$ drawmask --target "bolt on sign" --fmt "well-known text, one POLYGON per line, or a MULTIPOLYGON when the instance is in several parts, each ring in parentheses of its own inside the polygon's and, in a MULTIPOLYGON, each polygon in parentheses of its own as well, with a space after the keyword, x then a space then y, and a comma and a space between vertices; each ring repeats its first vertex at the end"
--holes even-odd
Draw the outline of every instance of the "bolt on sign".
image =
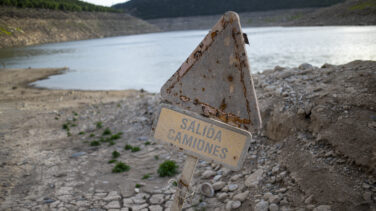
POLYGON ((182 150, 188 155, 181 176, 178 181, 178 190, 175 195, 171 210, 176 211, 182 208, 198 158, 213 162, 219 163, 233 170, 241 169, 245 155, 248 151, 252 130, 261 127, 261 119, 256 95, 250 71, 245 45, 246 36, 242 33, 238 14, 234 12, 227 12, 219 20, 189 57, 165 84, 161 89, 161 95, 166 105, 161 106, 157 122, 153 126, 154 138, 164 143, 182 150))

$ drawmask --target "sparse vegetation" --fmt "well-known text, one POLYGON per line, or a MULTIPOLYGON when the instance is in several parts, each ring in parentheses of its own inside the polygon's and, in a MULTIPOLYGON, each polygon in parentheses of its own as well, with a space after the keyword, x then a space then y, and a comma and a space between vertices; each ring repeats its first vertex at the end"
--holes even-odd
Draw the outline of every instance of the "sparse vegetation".
POLYGON ((126 144, 124 148, 126 150, 131 150, 133 147, 131 145, 127 144, 126 144))
POLYGON ((177 174, 178 172, 178 166, 175 161, 170 160, 166 160, 161 164, 160 165, 158 169, 158 173, 160 177, 171 176, 173 176, 177 174))
POLYGON ((146 179, 150 178, 150 174, 145 174, 142 178, 142 180, 146 180, 146 179))
POLYGON ((122 162, 118 162, 112 170, 113 173, 118 173, 125 172, 130 170, 130 166, 129 166, 122 162))
POLYGON ((100 144, 100 142, 98 141, 92 141, 91 143, 90 141, 90 146, 99 146, 100 144))
POLYGON ((108 161, 109 164, 114 163, 118 160, 115 159, 112 159, 108 161))
POLYGON ((137 152, 141 150, 140 147, 136 146, 137 147, 132 147, 131 152, 137 152))
POLYGON ((112 134, 110 129, 108 128, 106 128, 103 132, 102 134, 103 136, 110 135, 112 134))
POLYGON ((84 135, 85 133, 86 132, 83 131, 79 132, 79 135, 84 135))
POLYGON ((95 134, 92 133, 88 136, 92 138, 93 137, 95 137, 95 134))
POLYGON ((101 129, 103 126, 102 122, 101 121, 97 121, 99 122, 96 122, 96 127, 97 129, 101 129))
POLYGON ((159 160, 159 156, 157 155, 155 155, 154 158, 155 160, 159 160))
POLYGON ((141 188, 143 186, 140 184, 136 184, 135 187, 137 188, 141 188))
POLYGON ((146 142, 145 143, 146 146, 152 144, 148 141, 146 142))
POLYGON ((120 153, 116 151, 113 151, 112 154, 112 158, 116 159, 116 158, 120 157, 120 153))

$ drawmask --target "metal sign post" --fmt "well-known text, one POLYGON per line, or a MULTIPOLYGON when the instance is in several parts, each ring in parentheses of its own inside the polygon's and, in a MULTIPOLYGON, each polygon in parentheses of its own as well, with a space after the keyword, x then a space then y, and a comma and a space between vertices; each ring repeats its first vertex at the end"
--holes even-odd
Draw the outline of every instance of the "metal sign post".
POLYGON ((213 162, 219 163, 233 170, 241 169, 251 138, 250 130, 261 127, 261 119, 258 104, 250 71, 245 46, 245 42, 238 15, 234 12, 226 12, 194 51, 176 72, 163 86, 161 90, 161 96, 168 105, 163 105, 160 110, 158 120, 153 126, 154 138, 164 143, 182 150, 188 155, 182 174, 178 182, 178 187, 171 210, 176 211, 181 210, 198 158, 213 162))

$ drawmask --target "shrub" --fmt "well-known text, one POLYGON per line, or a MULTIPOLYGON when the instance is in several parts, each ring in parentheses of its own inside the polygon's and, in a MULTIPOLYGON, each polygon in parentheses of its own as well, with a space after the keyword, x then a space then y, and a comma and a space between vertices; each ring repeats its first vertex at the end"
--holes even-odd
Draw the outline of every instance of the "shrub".
POLYGON ((133 147, 131 145, 127 144, 126 144, 124 148, 126 150, 131 150, 133 147))
POLYGON ((103 136, 107 135, 111 135, 112 134, 110 129, 108 128, 106 128, 103 132, 102 134, 103 136))
POLYGON ((108 163, 112 164, 110 163, 114 163, 118 160, 114 159, 111 159, 113 160, 109 160, 108 163))
POLYGON ((96 123, 96 128, 99 129, 103 127, 102 122, 100 122, 100 121, 96 123))
POLYGON ((120 153, 116 151, 113 151, 112 154, 112 158, 116 159, 116 158, 120 157, 120 153))
POLYGON ((90 141, 90 146, 99 146, 100 144, 100 142, 98 141, 92 141, 91 143, 90 141))
POLYGON ((150 178, 150 174, 146 174, 141 178, 144 180, 150 178))
POLYGON ((142 187, 142 185, 140 184, 136 184, 135 187, 138 188, 142 187))
POLYGON ((132 147, 131 152, 136 152, 140 151, 140 147, 136 146, 137 147, 132 147))
POLYGON ((158 173, 160 177, 171 176, 173 176, 177 174, 178 172, 178 166, 175 161, 170 160, 166 160, 161 164, 160 165, 158 169, 158 173))
POLYGON ((125 172, 130 170, 130 166, 129 166, 122 162, 118 162, 112 170, 113 173, 118 173, 125 172))

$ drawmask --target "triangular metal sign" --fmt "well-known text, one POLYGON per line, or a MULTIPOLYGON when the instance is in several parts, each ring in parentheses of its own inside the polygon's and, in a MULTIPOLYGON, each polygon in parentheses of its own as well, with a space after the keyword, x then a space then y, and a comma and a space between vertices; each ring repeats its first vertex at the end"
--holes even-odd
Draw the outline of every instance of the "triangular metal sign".
POLYGON ((163 99, 172 104, 180 107, 232 125, 249 130, 261 127, 261 119, 256 95, 249 67, 247 54, 245 48, 245 43, 239 20, 239 16, 234 12, 226 12, 199 45, 169 80, 165 83, 161 89, 161 94, 163 99))

